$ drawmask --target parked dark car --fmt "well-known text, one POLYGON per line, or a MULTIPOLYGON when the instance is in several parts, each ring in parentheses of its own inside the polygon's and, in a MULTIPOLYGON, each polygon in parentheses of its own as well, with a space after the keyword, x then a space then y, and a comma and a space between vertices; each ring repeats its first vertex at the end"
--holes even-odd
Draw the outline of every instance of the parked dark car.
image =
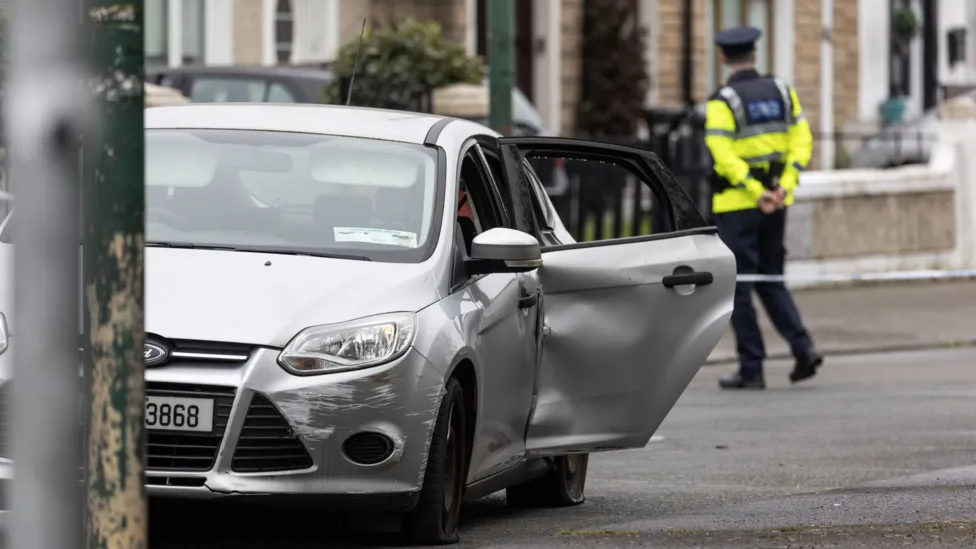
POLYGON ((258 67, 240 66, 226 67, 201 66, 164 69, 147 73, 147 82, 178 89, 194 103, 235 102, 312 103, 320 103, 326 86, 332 79, 330 70, 321 68, 317 69, 288 67, 258 67))

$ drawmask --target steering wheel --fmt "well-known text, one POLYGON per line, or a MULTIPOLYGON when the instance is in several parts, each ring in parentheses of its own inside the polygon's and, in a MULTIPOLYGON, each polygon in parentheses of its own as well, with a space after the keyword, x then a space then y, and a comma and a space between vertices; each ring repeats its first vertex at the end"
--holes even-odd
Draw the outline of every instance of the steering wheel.
POLYGON ((189 224, 186 219, 168 210, 157 208, 149 207, 146 212, 148 220, 156 219, 169 226, 175 228, 185 227, 189 224))

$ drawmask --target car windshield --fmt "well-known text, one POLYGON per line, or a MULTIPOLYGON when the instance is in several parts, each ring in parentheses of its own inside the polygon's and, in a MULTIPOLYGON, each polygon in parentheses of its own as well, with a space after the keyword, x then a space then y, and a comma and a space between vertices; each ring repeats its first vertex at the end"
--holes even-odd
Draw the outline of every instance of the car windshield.
POLYGON ((398 262, 421 262, 429 255, 435 230, 435 207, 442 192, 436 181, 436 152, 420 145, 345 137, 265 131, 156 129, 146 131, 146 244, 173 247, 224 247, 246 251, 265 251, 346 257, 368 260, 398 262))

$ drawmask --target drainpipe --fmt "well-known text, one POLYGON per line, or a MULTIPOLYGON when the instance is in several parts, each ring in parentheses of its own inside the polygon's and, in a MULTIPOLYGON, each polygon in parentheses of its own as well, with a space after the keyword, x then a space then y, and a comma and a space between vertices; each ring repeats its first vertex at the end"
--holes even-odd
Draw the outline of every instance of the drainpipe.
POLYGON ((836 143, 835 139, 834 100, 834 59, 833 42, 834 8, 835 0, 821 0, 822 28, 821 51, 821 62, 820 119, 820 132, 822 137, 819 144, 821 156, 820 163, 820 168, 825 170, 833 169, 835 161, 836 143))
POLYGON ((693 88, 693 68, 692 51, 693 29, 693 0, 685 0, 683 14, 683 72, 682 76, 683 96, 686 106, 690 107, 694 105, 693 88))

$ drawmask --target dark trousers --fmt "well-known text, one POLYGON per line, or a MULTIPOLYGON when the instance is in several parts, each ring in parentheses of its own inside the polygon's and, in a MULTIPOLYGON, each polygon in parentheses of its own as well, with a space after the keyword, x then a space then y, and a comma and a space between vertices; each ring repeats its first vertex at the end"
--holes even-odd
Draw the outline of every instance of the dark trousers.
MULTIPOLYGON (((731 322, 736 339, 740 365, 740 374, 744 377, 762 376, 765 348, 751 296, 753 286, 777 331, 788 341, 795 358, 804 358, 813 348, 812 340, 803 324, 791 295, 782 282, 738 282, 735 289, 734 308, 731 322)), ((721 238, 736 256, 738 274, 754 274, 783 275, 786 252, 784 244, 786 221, 786 208, 767 216, 757 209, 750 209, 715 215, 715 220, 721 238)))

